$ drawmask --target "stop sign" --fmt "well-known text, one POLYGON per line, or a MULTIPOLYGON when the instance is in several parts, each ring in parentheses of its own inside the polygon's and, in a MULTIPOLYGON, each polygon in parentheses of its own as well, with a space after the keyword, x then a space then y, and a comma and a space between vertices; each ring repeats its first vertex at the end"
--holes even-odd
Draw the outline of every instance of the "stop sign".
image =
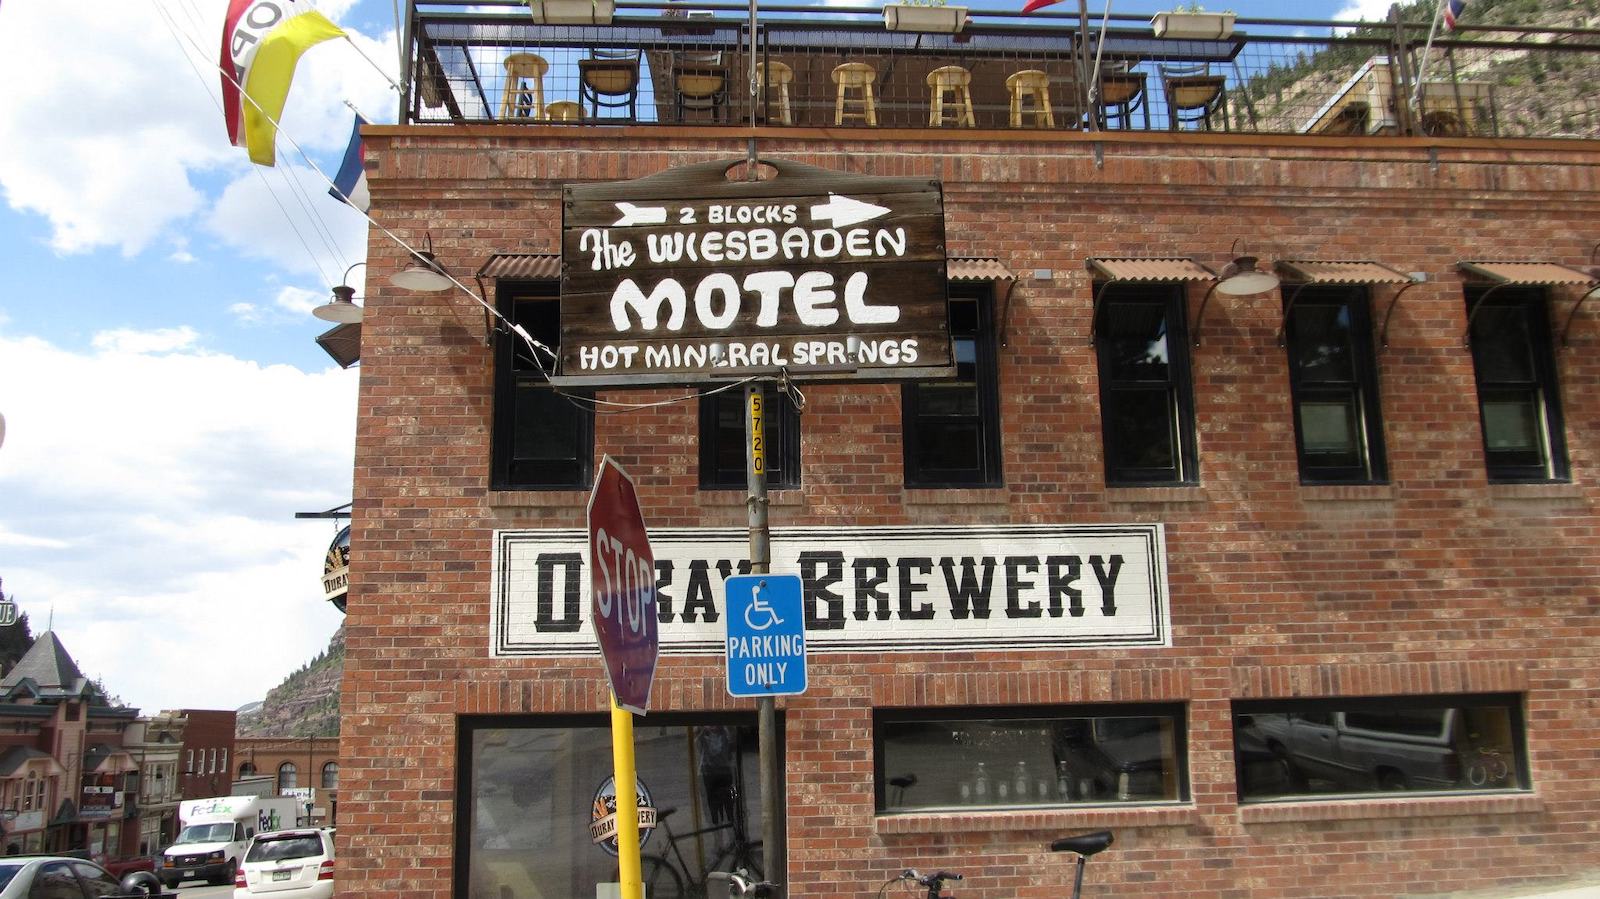
POLYGON ((588 505, 588 538, 592 619, 611 688, 619 706, 636 714, 646 714, 658 653, 658 633, 655 566, 635 488, 629 476, 608 455, 603 457, 588 505))

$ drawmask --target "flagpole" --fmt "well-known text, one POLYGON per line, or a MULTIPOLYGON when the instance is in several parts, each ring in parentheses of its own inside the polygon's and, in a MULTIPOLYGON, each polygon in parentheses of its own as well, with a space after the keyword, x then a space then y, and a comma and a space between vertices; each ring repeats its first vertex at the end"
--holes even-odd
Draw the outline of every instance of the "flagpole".
POLYGON ((354 43, 347 32, 344 36, 348 44, 376 71, 387 81, 390 87, 398 93, 401 91, 400 86, 391 78, 387 74, 382 68, 354 43))
POLYGON ((1421 113, 1420 105, 1425 73, 1431 48, 1446 4, 1450 0, 1438 0, 1435 14, 1425 45, 1422 57, 1418 67, 1417 78, 1410 104, 1421 113))

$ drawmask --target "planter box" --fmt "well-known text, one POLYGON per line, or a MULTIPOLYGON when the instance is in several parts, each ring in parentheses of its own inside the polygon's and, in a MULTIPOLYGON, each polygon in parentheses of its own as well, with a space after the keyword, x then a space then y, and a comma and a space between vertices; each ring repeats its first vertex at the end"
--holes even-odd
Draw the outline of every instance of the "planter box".
POLYGON ((901 4, 890 4, 883 7, 883 11, 886 29, 892 31, 916 31, 923 32, 956 33, 963 29, 967 20, 968 8, 963 6, 928 6, 901 4))
POLYGON ((527 0, 534 21, 539 24, 607 24, 611 22, 614 12, 614 0, 527 0))
POLYGON ((1235 13, 1216 12, 1164 12, 1155 14, 1151 23, 1155 36, 1159 38, 1196 39, 1225 39, 1232 35, 1235 19, 1235 13))

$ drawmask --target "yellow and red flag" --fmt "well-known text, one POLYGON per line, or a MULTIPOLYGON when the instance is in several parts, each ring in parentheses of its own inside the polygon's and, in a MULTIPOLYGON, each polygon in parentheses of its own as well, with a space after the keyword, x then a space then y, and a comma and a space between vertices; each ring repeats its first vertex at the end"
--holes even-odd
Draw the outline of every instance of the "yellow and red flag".
POLYGON ((224 116, 230 139, 235 146, 245 146, 253 163, 270 166, 275 164, 276 121, 280 120, 298 60, 307 49, 329 39, 347 35, 317 10, 297 4, 292 0, 230 0, 223 31, 221 57, 224 116))

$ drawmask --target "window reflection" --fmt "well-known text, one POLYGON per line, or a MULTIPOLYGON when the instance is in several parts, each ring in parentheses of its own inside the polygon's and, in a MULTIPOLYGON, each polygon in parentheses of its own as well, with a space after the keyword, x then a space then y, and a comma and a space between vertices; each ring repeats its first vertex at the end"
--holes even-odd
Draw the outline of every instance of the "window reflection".
POLYGON ((1234 722, 1239 794, 1242 801, 1384 792, 1429 792, 1522 788, 1521 725, 1516 706, 1510 703, 1443 705, 1420 701, 1416 704, 1397 704, 1393 699, 1371 704, 1353 700, 1344 705, 1310 700, 1295 706, 1278 703, 1269 708, 1235 707, 1234 722))
POLYGON ((1165 801, 1182 798, 1184 778, 1180 762, 1180 713, 1044 717, 923 718, 911 711, 882 712, 877 723, 879 812, 891 812, 970 806, 1056 806, 1077 803, 1165 801))
MULTIPOLYGON (((607 721, 597 720, 592 726, 572 725, 470 728, 470 767, 464 772, 462 806, 466 810, 465 844, 458 847, 465 883, 464 897, 498 899, 504 896, 593 896, 596 884, 617 881, 617 860, 590 838, 599 789, 612 775, 611 735, 607 721)), ((702 882, 708 870, 727 870, 735 849, 751 855, 759 867, 761 819, 756 729, 746 716, 688 724, 658 724, 655 713, 634 728, 637 774, 658 820, 656 826, 642 835, 647 869, 670 867, 651 895, 673 895, 667 881, 702 882)))

